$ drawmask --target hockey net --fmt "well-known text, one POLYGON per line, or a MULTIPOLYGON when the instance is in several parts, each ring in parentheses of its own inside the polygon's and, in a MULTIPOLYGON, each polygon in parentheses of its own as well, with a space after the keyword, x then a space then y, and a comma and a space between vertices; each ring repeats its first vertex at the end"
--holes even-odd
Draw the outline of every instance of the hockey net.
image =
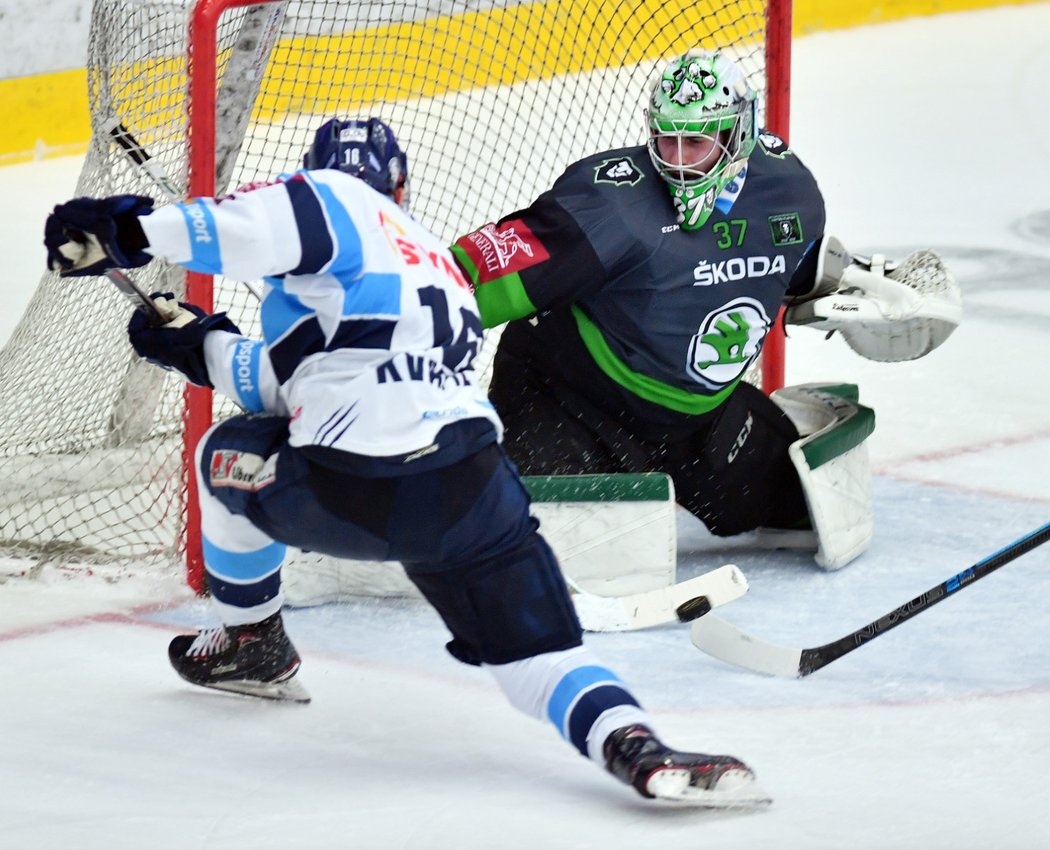
MULTIPOLYGON (((141 193, 165 202, 176 196, 220 194, 297 167, 316 127, 330 116, 378 115, 393 126, 409 158, 413 215, 447 241, 532 201, 574 159, 605 149, 643 141, 642 97, 658 61, 697 45, 731 50, 759 91, 770 95, 770 128, 785 123, 790 2, 753 0, 557 0, 545 3, 495 3, 455 0, 355 3, 315 0, 246 4, 241 0, 95 0, 89 40, 88 75, 93 134, 75 194, 141 193), (115 127, 128 131, 150 158, 145 167, 113 140, 115 127), (767 54, 781 57, 782 66, 767 63, 767 54)), ((63 280, 46 274, 0 359, 0 555, 24 563, 107 564, 189 571, 191 586, 200 587, 200 544, 188 466, 189 448, 210 422, 235 412, 230 405, 134 358, 124 333, 129 307, 104 279, 63 280)), ((147 290, 166 290, 229 313, 245 333, 257 333, 258 302, 244 282, 189 275, 155 261, 134 275, 147 290)), ((496 334, 491 334, 482 353, 482 369, 492 356, 496 334)))

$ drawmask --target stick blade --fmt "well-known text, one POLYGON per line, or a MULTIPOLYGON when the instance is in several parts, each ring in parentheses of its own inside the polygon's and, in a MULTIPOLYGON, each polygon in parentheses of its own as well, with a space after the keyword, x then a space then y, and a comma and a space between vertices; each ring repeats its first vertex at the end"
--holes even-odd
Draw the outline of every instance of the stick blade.
POLYGON ((785 678, 799 678, 803 675, 801 671, 802 651, 773 644, 760 640, 712 614, 706 614, 693 622, 690 631, 692 644, 705 653, 726 663, 766 675, 785 678))
POLYGON ((681 614, 678 610, 684 606, 686 617, 707 606, 713 608, 734 601, 747 592, 748 586, 746 578, 736 565, 728 564, 688 580, 671 586, 624 597, 603 597, 583 592, 574 593, 573 598, 580 621, 586 631, 624 631, 641 629, 679 621, 681 614))

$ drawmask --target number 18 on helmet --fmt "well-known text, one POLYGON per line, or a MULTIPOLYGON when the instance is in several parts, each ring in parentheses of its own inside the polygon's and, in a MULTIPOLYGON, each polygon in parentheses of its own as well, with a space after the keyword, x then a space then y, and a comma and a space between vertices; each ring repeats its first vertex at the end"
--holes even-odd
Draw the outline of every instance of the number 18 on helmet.
POLYGON ((323 124, 316 132, 314 141, 304 157, 304 169, 336 169, 363 180, 374 189, 392 198, 407 210, 408 206, 408 186, 407 157, 400 148, 392 130, 379 119, 374 117, 366 120, 350 120, 332 119, 323 124))

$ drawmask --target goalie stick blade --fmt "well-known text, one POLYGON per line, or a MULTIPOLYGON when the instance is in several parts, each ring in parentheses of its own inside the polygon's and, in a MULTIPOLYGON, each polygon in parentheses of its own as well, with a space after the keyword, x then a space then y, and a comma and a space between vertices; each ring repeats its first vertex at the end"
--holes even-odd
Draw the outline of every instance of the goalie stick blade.
POLYGON ((788 678, 800 678, 803 674, 800 670, 803 651, 766 642, 744 632, 713 614, 709 614, 698 619, 691 625, 691 642, 701 651, 726 663, 767 675, 788 678))
POLYGON ((603 597, 583 591, 572 579, 566 579, 571 589, 578 616, 585 630, 597 632, 635 630, 679 621, 679 609, 685 608, 688 614, 705 606, 702 597, 711 608, 727 604, 747 593, 748 583, 742 572, 734 565, 728 564, 704 574, 668 587, 622 597, 603 597))

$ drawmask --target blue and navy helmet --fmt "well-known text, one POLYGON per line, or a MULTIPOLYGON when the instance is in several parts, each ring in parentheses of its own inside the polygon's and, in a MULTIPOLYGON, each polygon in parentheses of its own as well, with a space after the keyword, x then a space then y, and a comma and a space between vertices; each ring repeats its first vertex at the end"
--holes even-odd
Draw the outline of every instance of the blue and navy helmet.
POLYGON ((400 148, 392 130, 379 119, 374 117, 366 120, 351 120, 330 119, 317 130, 314 141, 304 158, 304 169, 336 169, 363 180, 370 186, 381 193, 393 198, 396 190, 402 188, 401 207, 408 208, 408 186, 407 157, 400 148))

